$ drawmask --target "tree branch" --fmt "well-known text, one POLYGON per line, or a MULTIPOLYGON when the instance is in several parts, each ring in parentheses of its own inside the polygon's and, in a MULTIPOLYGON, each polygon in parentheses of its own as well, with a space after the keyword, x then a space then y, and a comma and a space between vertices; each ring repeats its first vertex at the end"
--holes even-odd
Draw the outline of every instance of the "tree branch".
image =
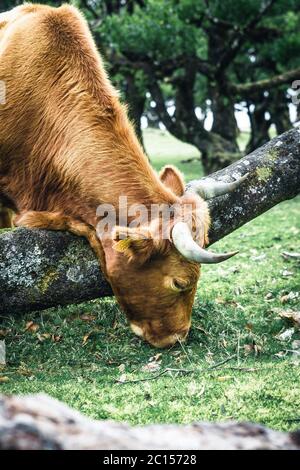
MULTIPOLYGON (((0 315, 23 313, 32 310, 38 310, 57 305, 80 302, 94 298, 112 295, 110 287, 105 280, 98 267, 98 263, 93 253, 85 241, 68 233, 21 229, 0 234, 0 315)), ((211 201, 210 206, 213 223, 210 235, 212 244, 282 201, 294 197, 300 193, 300 129, 292 129, 223 170, 211 175, 213 178, 228 181, 248 172, 249 176, 240 189, 230 195, 217 198, 211 201)), ((187 187, 193 186, 193 181, 187 187)))
POLYGON ((236 56, 247 39, 248 35, 251 31, 261 20, 268 11, 269 11, 276 1, 277 0, 269 0, 265 5, 252 20, 250 20, 248 24, 242 28, 239 28, 234 32, 230 41, 231 44, 227 44, 225 51, 218 64, 217 67, 219 73, 223 71, 232 61, 236 56))
POLYGON ((291 86, 293 80, 300 79, 300 67, 287 72, 277 75, 272 78, 268 79, 260 80, 256 82, 251 82, 249 83, 236 85, 232 84, 229 87, 229 91, 240 94, 241 96, 245 97, 249 96, 255 92, 260 91, 268 90, 275 87, 279 86, 283 84, 290 84, 291 86))
POLYGON ((190 425, 162 424, 143 426, 129 426, 128 424, 102 420, 98 421, 90 419, 60 402, 46 395, 39 394, 23 396, 0 396, 0 450, 126 450, 149 449, 190 449, 195 450, 222 449, 257 450, 262 449, 287 450, 296 450, 300 448, 299 432, 287 433, 271 430, 258 424, 230 422, 218 423, 194 423, 190 425))

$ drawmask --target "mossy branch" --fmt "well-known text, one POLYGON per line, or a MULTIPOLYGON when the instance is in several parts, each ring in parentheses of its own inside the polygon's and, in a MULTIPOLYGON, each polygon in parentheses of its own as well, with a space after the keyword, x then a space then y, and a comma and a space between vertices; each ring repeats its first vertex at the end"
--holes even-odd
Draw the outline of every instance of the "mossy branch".
MULTIPOLYGON (((27 311, 44 309, 53 306, 81 302, 113 294, 99 269, 98 262, 86 241, 68 233, 37 230, 18 229, 0 235, 0 314, 21 314, 27 311)), ((213 223, 209 240, 214 243, 277 204, 281 201, 295 197, 300 191, 300 129, 292 130, 272 140, 267 144, 226 168, 209 176, 216 179, 230 181, 248 172, 249 177, 238 190, 230 195, 215 198, 210 204, 213 223)))

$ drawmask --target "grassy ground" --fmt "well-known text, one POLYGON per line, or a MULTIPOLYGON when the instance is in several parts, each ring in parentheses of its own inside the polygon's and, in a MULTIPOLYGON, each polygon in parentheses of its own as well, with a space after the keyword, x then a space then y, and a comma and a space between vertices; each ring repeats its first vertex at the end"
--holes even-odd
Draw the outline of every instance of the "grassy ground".
MULTIPOLYGON (((155 350, 131 334, 124 318, 113 299, 108 299, 31 314, 18 319, 6 318, 0 328, 0 339, 6 339, 8 365, 0 371, 0 392, 7 393, 46 392, 94 418, 124 420, 131 423, 170 422, 188 423, 197 420, 226 420, 231 419, 256 421, 277 429, 290 430, 300 426, 300 331, 291 321, 280 317, 283 312, 300 310, 300 283, 299 264, 295 261, 285 261, 281 255, 282 251, 300 250, 299 242, 300 226, 299 218, 300 198, 279 205, 217 244, 215 250, 239 248, 241 252, 239 256, 217 267, 204 266, 193 313, 193 326, 187 343, 163 351, 155 350), (157 377, 166 367, 192 370, 189 374, 170 372, 157 377), (213 369, 208 369, 233 355, 231 360, 213 369), (147 378, 154 379, 133 383, 126 382, 147 378)), ((148 132, 145 143, 157 169, 167 162, 176 163, 189 178, 198 176, 201 172, 199 161, 180 163, 182 159, 198 156, 194 149, 182 146, 162 133, 148 132)))

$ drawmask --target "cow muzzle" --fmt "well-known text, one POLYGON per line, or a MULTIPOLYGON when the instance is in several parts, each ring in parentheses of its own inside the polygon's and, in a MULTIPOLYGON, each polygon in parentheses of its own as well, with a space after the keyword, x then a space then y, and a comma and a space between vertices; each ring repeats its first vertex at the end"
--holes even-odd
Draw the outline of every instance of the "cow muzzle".
POLYGON ((143 339, 149 343, 153 346, 159 348, 165 348, 173 346, 177 342, 181 342, 185 341, 187 337, 189 332, 190 326, 172 334, 166 335, 164 336, 160 335, 156 335, 148 331, 134 323, 130 323, 130 326, 133 332, 139 337, 143 339))

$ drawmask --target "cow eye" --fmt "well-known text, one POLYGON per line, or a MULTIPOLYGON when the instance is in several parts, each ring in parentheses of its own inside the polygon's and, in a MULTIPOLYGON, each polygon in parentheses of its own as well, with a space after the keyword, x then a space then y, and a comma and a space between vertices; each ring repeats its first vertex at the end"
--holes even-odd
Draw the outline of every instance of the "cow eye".
POLYGON ((177 279, 173 279, 171 285, 173 290, 178 291, 183 291, 188 289, 189 287, 186 282, 177 279))

